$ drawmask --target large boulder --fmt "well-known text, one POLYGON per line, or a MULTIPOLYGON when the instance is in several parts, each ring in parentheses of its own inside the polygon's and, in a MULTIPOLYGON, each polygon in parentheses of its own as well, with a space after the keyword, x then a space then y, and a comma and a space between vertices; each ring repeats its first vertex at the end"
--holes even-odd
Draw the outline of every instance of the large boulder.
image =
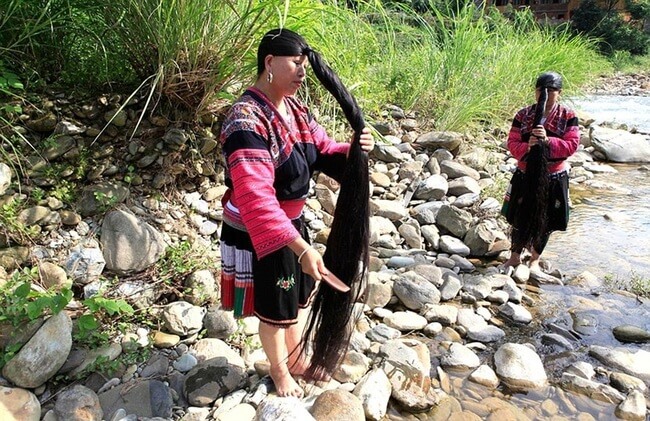
POLYGON ((650 162, 650 136, 638 134, 633 134, 623 130, 612 129, 595 125, 591 125, 590 136, 592 145, 595 149, 603 154, 609 161, 618 162, 650 162))

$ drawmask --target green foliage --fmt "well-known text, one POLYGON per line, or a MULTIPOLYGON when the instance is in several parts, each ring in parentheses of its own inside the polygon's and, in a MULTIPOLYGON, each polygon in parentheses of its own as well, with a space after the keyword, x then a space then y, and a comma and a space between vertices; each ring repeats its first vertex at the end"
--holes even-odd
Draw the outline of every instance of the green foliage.
POLYGON ((25 201, 19 197, 11 199, 6 203, 0 205, 0 233, 11 242, 15 242, 19 244, 24 244, 30 241, 36 233, 36 227, 28 227, 20 220, 19 215, 21 211, 25 208, 25 201))
MULTIPOLYGON (((0 99, 5 99, 2 97, 17 97, 16 91, 20 92, 25 88, 19 77, 13 72, 7 68, 3 60, 0 60, 0 99)), ((8 101, 0 106, 0 114, 9 114, 7 115, 22 113, 22 106, 18 103, 8 101)))
POLYGON ((11 344, 5 347, 3 350, 2 354, 0 354, 0 368, 4 367, 16 354, 20 349, 22 346, 18 343, 14 343, 16 344, 11 344))
POLYGON ((84 306, 87 308, 88 312, 80 316, 76 321, 74 338, 77 343, 93 348, 100 346, 108 342, 110 338, 114 336, 116 329, 118 325, 117 321, 123 318, 134 314, 133 308, 125 301, 121 299, 112 299, 104 297, 99 294, 83 301, 84 306))
POLYGON ((645 278, 633 271, 631 271, 629 277, 624 277, 626 278, 610 275, 605 275, 603 285, 606 289, 613 290, 621 290, 630 292, 641 297, 650 298, 650 278, 645 278))
MULTIPOLYGON (((288 27, 301 33, 326 59, 357 98, 365 112, 371 114, 387 103, 421 111, 421 116, 435 119, 439 129, 467 131, 475 123, 508 116, 529 99, 531 81, 542 71, 552 69, 564 74, 570 91, 597 70, 607 66, 595 55, 591 43, 562 31, 539 27, 529 12, 513 12, 508 19, 490 9, 486 13, 469 1, 421 0, 392 1, 385 6, 380 1, 322 2, 303 0, 270 2, 258 0, 117 0, 109 2, 95 2, 88 0, 48 0, 37 6, 24 0, 4 0, 9 2, 9 8, 0 25, 0 36, 11 48, 10 59, 24 68, 46 65, 48 69, 39 75, 77 86, 81 80, 95 86, 100 80, 119 84, 132 79, 140 85, 132 95, 145 91, 147 107, 165 103, 198 116, 205 112, 223 109, 255 76, 255 50, 262 33, 275 26, 288 27), (98 74, 94 80, 88 73, 89 68, 98 74)), ((314 109, 316 116, 336 135, 344 130, 338 105, 310 74, 305 88, 300 94, 314 109)))
POLYGON ((0 322, 7 322, 14 326, 18 326, 25 323, 47 315, 56 314, 62 310, 72 298, 72 290, 65 288, 59 291, 50 291, 40 292, 32 288, 32 282, 38 279, 38 267, 32 268, 25 268, 21 271, 15 272, 8 282, 0 291, 0 322))
POLYGON ((160 93, 175 105, 200 114, 208 108, 220 93, 225 93, 235 83, 250 79, 253 73, 250 59, 256 47, 255 43, 267 25, 269 18, 277 13, 284 2, 276 2, 274 6, 268 2, 251 0, 115 0, 105 4, 104 18, 107 26, 111 28, 140 80, 149 80, 160 93))
POLYGON ((118 44, 113 32, 107 27, 103 18, 104 2, 97 2, 93 0, 3 0, 0 17, 0 55, 17 64, 30 79, 38 79, 50 82, 62 81, 76 87, 85 86, 91 88, 110 82, 122 83, 131 79, 133 74, 118 44))
POLYGON ((157 267, 159 279, 168 284, 181 283, 187 275, 197 270, 206 268, 215 264, 210 259, 208 253, 202 248, 194 245, 187 241, 181 241, 178 244, 168 247, 164 256, 160 261, 157 267))
POLYGON ((635 55, 647 54, 650 43, 650 36, 643 29, 643 19, 650 17, 648 13, 649 8, 647 0, 641 0, 634 2, 628 2, 628 7, 632 5, 633 15, 641 18, 640 26, 625 22, 617 10, 612 10, 601 8, 595 0, 584 0, 574 12, 572 19, 572 24, 575 31, 597 39, 599 48, 604 54, 611 55, 618 51, 626 51, 635 55))
POLYGON ((118 197, 112 194, 108 194, 100 191, 95 191, 93 194, 98 204, 97 207, 100 212, 104 213, 114 207, 118 202, 118 197))
POLYGON ((632 19, 641 21, 645 20, 650 19, 650 0, 625 0, 625 4, 628 11, 632 19))

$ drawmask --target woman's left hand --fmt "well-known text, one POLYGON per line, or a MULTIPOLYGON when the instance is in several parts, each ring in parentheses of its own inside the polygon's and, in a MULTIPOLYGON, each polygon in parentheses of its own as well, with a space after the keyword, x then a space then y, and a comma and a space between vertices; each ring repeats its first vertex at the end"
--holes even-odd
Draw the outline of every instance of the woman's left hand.
POLYGON ((365 127, 362 130, 360 137, 360 140, 359 140, 361 148, 364 152, 368 153, 373 150, 375 144, 374 139, 371 132, 369 128, 365 127))
POLYGON ((547 143, 547 136, 545 128, 541 125, 537 125, 539 126, 534 127, 531 134, 534 137, 545 143, 547 143))

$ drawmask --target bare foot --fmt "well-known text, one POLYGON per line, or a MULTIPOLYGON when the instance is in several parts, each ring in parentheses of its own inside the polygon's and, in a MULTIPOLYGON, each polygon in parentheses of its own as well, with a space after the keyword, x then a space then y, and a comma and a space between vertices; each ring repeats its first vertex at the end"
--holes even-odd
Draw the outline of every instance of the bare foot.
POLYGON ((302 389, 291 375, 285 363, 283 363, 279 366, 271 366, 270 371, 270 375, 273 380, 276 390, 278 396, 283 397, 288 397, 293 396, 298 398, 302 398, 304 393, 302 389))
POLYGON ((516 255, 518 256, 512 256, 501 265, 501 268, 506 269, 510 267, 515 267, 521 264, 521 259, 520 255, 516 255))

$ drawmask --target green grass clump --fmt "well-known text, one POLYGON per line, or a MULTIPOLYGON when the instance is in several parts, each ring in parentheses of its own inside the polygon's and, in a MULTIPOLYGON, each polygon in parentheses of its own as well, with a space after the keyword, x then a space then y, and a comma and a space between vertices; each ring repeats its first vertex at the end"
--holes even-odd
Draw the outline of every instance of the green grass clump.
POLYGON ((603 284, 604 287, 609 290, 621 290, 630 292, 641 297, 650 298, 650 278, 644 277, 633 271, 631 271, 629 277, 624 277, 609 275, 605 276, 603 284))

